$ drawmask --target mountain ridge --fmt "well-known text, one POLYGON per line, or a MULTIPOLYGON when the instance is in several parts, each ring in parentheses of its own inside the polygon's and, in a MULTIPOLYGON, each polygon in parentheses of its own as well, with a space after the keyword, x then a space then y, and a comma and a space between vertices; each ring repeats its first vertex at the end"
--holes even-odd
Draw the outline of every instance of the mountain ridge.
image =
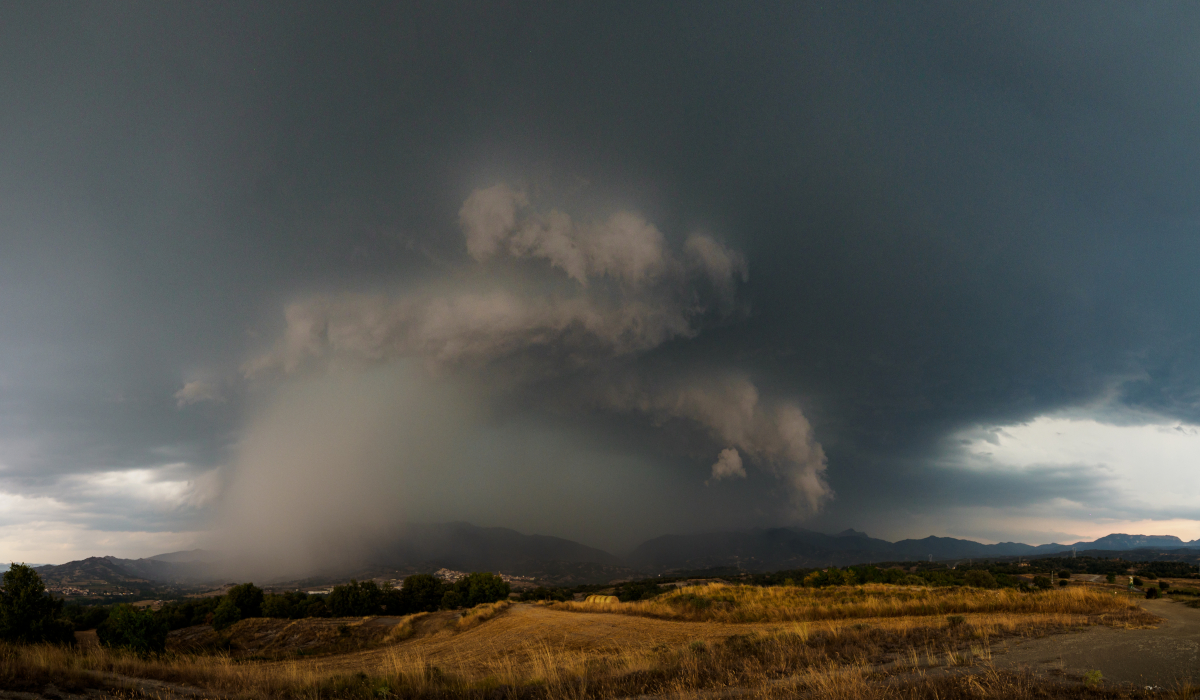
MULTIPOLYGON (((1200 540, 1186 542, 1175 536, 1113 533, 1087 543, 1033 545, 1015 542, 988 544, 963 539, 934 536, 890 542, 850 528, 835 534, 785 527, 664 535, 646 540, 624 558, 562 537, 523 533, 508 528, 476 526, 465 522, 408 524, 365 538, 356 559, 333 561, 319 575, 333 581, 344 575, 383 572, 398 575, 445 568, 464 571, 493 571, 530 577, 560 585, 606 582, 610 580, 678 571, 730 567, 753 572, 897 561, 1043 556, 1075 550, 1119 552, 1143 550, 1161 553, 1200 547, 1200 540)), ((215 551, 196 549, 131 559, 103 556, 36 568, 48 582, 58 586, 164 583, 197 585, 237 579, 238 565, 215 551)))

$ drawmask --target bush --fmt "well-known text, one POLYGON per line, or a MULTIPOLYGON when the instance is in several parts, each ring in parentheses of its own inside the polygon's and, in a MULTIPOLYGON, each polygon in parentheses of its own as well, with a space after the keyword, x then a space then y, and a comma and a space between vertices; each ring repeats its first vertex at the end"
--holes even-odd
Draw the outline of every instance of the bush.
POLYGON ((1069 585, 1069 581, 1067 580, 1061 580, 1061 578, 1058 582, 1059 587, 1065 587, 1069 585))
POLYGON ((523 602, 536 601, 556 601, 563 602, 572 600, 574 596, 568 591, 561 588, 548 588, 540 587, 524 591, 519 595, 518 600, 523 602))
POLYGON ((1160 597, 1160 589, 1152 587, 1147 587, 1145 591, 1145 599, 1156 599, 1160 597))
POLYGON ((1157 584, 1161 590, 1167 590, 1170 586, 1169 582, 1165 581, 1161 581, 1157 584))
MULTIPOLYGON (((617 589, 616 594, 618 598, 621 602, 627 602, 651 599, 662 593, 663 588, 656 583, 651 581, 638 581, 624 584, 617 589)), ((794 581, 790 585, 794 585, 794 581)))
POLYGON ((1044 590, 1052 587, 1052 584, 1049 578, 1044 576, 1035 576, 1033 579, 1033 584, 1036 588, 1044 590))
POLYGON ((64 610, 66 616, 71 622, 75 630, 82 631, 95 629, 107 619, 110 609, 105 606, 96 605, 84 606, 76 603, 67 605, 64 610))
POLYGON ((1060 570, 1057 575, 1059 579, 1071 579, 1071 572, 1068 570, 1060 570))
POLYGON ((216 608, 225 600, 224 595, 215 597, 207 597, 166 604, 157 612, 158 617, 166 622, 169 630, 181 629, 191 626, 206 624, 210 622, 216 608))
POLYGON ((212 613, 212 618, 211 623, 214 629, 219 630, 223 630, 229 627, 241 619, 240 609, 235 605, 231 599, 225 597, 212 613))
POLYGON ((1107 583, 1111 584, 1115 583, 1116 579, 1116 575, 1113 573, 1109 573, 1106 575, 1106 579, 1107 583))
POLYGON ((976 569, 966 572, 964 579, 966 585, 979 588, 995 588, 997 584, 995 577, 989 571, 976 569))
POLYGON ((113 607, 106 619, 97 629, 97 636, 104 646, 123 648, 139 653, 163 652, 168 631, 166 620, 157 616, 150 609, 139 609, 129 605, 124 604, 113 607))
POLYGON ((73 642, 74 625, 64 617, 62 601, 53 599, 47 592, 41 578, 32 567, 13 563, 10 568, 3 576, 3 589, 0 593, 0 639, 24 643, 48 642, 59 643, 73 642))
POLYGON ((1142 578, 1134 576, 1132 580, 1132 584, 1135 586, 1139 587, 1143 585, 1143 583, 1142 578))

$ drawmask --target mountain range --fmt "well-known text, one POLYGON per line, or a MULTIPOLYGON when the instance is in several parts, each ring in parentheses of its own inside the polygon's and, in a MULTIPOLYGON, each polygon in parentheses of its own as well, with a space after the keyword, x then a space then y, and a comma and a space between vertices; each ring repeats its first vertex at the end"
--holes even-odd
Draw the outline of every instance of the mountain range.
MULTIPOLYGON (((831 535, 797 528, 769 528, 656 537, 645 542, 624 558, 567 539, 541 535, 526 535, 507 528, 481 527, 461 522, 436 524, 407 524, 373 541, 353 563, 332 564, 304 581, 310 583, 382 576, 390 578, 445 568, 462 571, 494 571, 533 578, 542 583, 556 585, 603 582, 678 571, 726 568, 761 571, 899 561, 1048 556, 1070 551, 1116 553, 1138 550, 1155 558, 1168 555, 1200 560, 1200 540, 1186 542, 1174 536, 1111 534, 1088 543, 1031 545, 1012 542, 989 544, 940 536, 889 542, 852 529, 831 535)), ((197 585, 238 579, 238 566, 215 551, 195 550, 135 559, 96 557, 55 566, 36 567, 49 585, 83 587, 108 585, 171 584, 197 585)))

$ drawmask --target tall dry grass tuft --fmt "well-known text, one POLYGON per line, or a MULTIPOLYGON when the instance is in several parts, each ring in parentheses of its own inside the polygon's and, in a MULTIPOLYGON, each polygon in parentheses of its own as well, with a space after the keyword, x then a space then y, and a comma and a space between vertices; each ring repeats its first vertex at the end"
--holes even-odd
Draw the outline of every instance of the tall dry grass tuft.
POLYGON ((473 628, 485 621, 492 619, 512 606, 512 602, 507 599, 488 604, 482 604, 465 612, 456 624, 457 629, 461 631, 473 628))

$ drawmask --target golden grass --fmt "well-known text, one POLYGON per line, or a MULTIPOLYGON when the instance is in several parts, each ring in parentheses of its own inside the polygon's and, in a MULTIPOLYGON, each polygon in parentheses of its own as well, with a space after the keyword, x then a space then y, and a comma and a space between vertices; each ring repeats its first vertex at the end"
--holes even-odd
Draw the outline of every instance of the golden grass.
MULTIPOLYGON (((1119 593, 1084 587, 1070 587, 1035 593, 1025 593, 1010 589, 900 587, 885 585, 815 588, 789 587, 761 587, 712 583, 675 590, 647 601, 603 605, 606 612, 679 620, 749 623, 943 615, 971 613, 1051 614, 1097 615, 1126 613, 1138 609, 1136 604, 1119 593)), ((554 609, 576 611, 596 611, 598 606, 584 602, 550 603, 554 609)))
MULTIPOLYGON (((791 588, 754 591, 738 586, 702 586, 642 604, 603 604, 604 613, 569 605, 511 605, 508 601, 476 608, 456 619, 453 613, 407 616, 387 632, 391 643, 383 648, 322 657, 269 662, 239 661, 226 654, 144 657, 98 648, 0 647, 0 687, 36 686, 51 679, 60 688, 114 687, 170 698, 173 688, 146 687, 140 678, 203 689, 203 697, 257 698, 473 698, 498 697, 607 699, 648 694, 683 697, 737 686, 757 697, 871 698, 894 697, 934 698, 1032 697, 1033 681, 1010 675, 977 676, 991 661, 993 641, 1012 635, 1041 635, 1098 623, 1138 626, 1154 620, 1127 598, 1075 588, 1009 597, 1000 591, 941 589, 879 591, 870 587, 818 591, 791 588), (969 667, 976 680, 932 680, 924 677, 925 669, 969 667), (788 605, 798 609, 814 619, 786 619, 788 605), (707 606, 668 602, 676 594, 686 601, 709 598, 707 606), (766 622, 729 622, 747 615, 774 619, 766 622), (947 612, 962 618, 951 623, 947 612)), ((1053 694, 1036 697, 1080 697, 1053 694)))
POLYGON ((489 604, 482 604, 465 612, 456 623, 457 629, 461 631, 470 629, 477 626, 483 622, 491 619, 511 607, 512 603, 508 599, 489 604))

